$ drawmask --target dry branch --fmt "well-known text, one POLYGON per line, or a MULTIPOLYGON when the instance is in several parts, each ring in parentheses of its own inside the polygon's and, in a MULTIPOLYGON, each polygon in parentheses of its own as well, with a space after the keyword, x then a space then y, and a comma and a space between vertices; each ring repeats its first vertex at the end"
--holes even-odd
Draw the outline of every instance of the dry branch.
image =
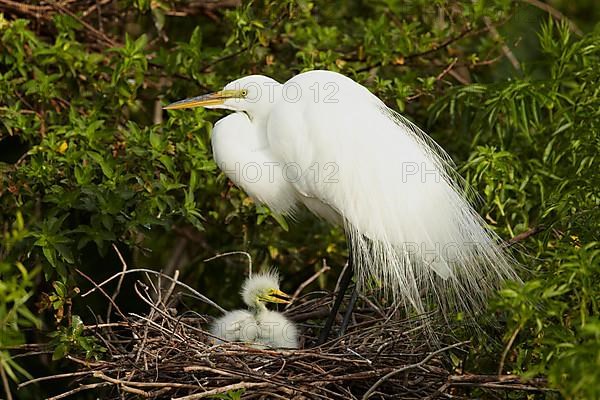
MULTIPOLYGON (((38 35, 50 37, 54 36, 53 19, 56 14, 68 15, 79 23, 84 28, 79 30, 80 39, 83 44, 98 50, 108 47, 121 47, 118 36, 124 37, 124 33, 114 29, 107 31, 103 27, 124 25, 128 14, 118 0, 0 0, 0 12, 10 18, 26 18, 33 22, 32 26, 36 28, 38 35), (120 25, 114 21, 121 21, 120 25)), ((159 7, 167 16, 188 17, 202 14, 214 20, 221 19, 216 13, 220 10, 234 8, 241 4, 240 0, 183 0, 181 1, 163 2, 160 8, 157 2, 152 2, 152 7, 159 7)))

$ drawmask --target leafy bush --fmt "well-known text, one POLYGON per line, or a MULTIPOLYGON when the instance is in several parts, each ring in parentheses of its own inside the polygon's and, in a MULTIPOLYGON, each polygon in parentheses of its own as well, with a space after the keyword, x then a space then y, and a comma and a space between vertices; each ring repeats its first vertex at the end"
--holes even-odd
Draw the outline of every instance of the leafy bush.
POLYGON ((94 2, 74 1, 70 13, 50 5, 42 15, 0 4, 0 165, 0 223, 4 232, 0 254, 0 363, 14 381, 28 374, 10 356, 8 348, 26 341, 23 328, 58 330, 56 358, 81 347, 92 357, 103 350, 83 337, 77 314, 85 312, 85 301, 77 298, 78 270, 100 277, 120 268, 109 247, 115 242, 125 249, 131 266, 179 266, 186 278, 225 306, 235 305, 230 292, 242 279, 241 261, 221 260, 209 265, 200 261, 224 250, 249 250, 258 266, 280 265, 290 287, 311 275, 324 258, 337 267, 345 260, 343 232, 302 214, 291 229, 229 184, 213 163, 209 141, 212 124, 220 114, 205 110, 165 113, 159 108, 170 101, 215 89, 242 75, 259 72, 283 81, 299 72, 317 68, 339 71, 366 85, 374 93, 424 127, 451 153, 469 183, 483 196, 478 209, 503 238, 526 237, 518 242, 526 285, 506 287, 491 308, 504 322, 474 356, 482 373, 504 361, 504 373, 545 374, 566 398, 598 398, 600 342, 598 308, 600 299, 599 212, 599 69, 600 33, 585 2, 575 2, 571 12, 589 32, 580 37, 572 24, 553 22, 543 10, 505 0, 482 2, 424 1, 255 1, 228 9, 229 2, 216 2, 214 8, 193 5, 199 2, 130 0, 109 2, 97 13, 86 13, 94 2), (36 301, 52 310, 41 316, 34 315, 36 301), (500 328, 502 338, 492 336, 500 328))
POLYGON ((544 233, 522 258, 529 269, 528 280, 523 286, 513 286, 502 291, 495 309, 508 311, 509 318, 505 338, 514 348, 514 370, 531 376, 549 371, 550 380, 569 398, 599 398, 600 390, 598 371, 600 348, 597 319, 600 303, 600 246, 597 225, 600 217, 599 164, 598 158, 600 122, 598 115, 600 98, 593 82, 600 80, 600 73, 596 67, 600 61, 600 36, 593 34, 574 40, 567 25, 549 22, 542 25, 539 33, 540 49, 546 57, 543 63, 529 66, 525 76, 504 81, 455 88, 437 102, 434 115, 446 113, 452 118, 461 115, 454 126, 461 131, 463 123, 471 129, 475 148, 463 169, 468 179, 485 197, 484 211, 489 219, 512 235, 531 226, 544 227, 544 233))

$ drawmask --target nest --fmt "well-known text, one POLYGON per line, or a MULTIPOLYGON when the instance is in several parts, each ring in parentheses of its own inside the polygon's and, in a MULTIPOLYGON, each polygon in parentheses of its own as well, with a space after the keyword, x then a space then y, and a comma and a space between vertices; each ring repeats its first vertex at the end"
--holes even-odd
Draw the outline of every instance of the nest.
MULTIPOLYGON (((177 280, 177 273, 172 277, 148 270, 127 270, 110 279, 119 284, 111 296, 104 289, 107 281, 98 284, 86 277, 95 287, 88 292, 97 291, 106 297, 119 320, 86 326, 89 335, 94 335, 106 349, 102 360, 92 362, 69 354, 68 358, 77 368, 76 372, 41 378, 26 382, 22 386, 39 380, 73 378, 74 388, 50 399, 55 400, 86 390, 100 390, 101 397, 109 399, 147 398, 151 399, 166 398, 191 400, 203 398, 320 399, 406 399, 463 398, 461 386, 524 391, 543 391, 542 382, 524 382, 512 375, 498 376, 458 374, 449 357, 452 352, 460 359, 468 349, 468 342, 459 342, 445 336, 433 341, 429 330, 436 325, 431 319, 400 319, 396 308, 379 306, 374 300, 361 295, 346 333, 317 347, 317 336, 332 303, 332 295, 324 292, 315 292, 300 296, 304 283, 295 294, 295 300, 284 313, 297 324, 301 333, 301 350, 259 349, 240 343, 215 344, 207 329, 213 318, 182 309, 181 296, 190 293, 215 307, 220 308, 200 293, 177 280), (135 283, 136 294, 150 309, 145 315, 123 313, 115 301, 126 273, 145 274, 147 279, 135 283)), ((338 336, 335 325, 331 337, 338 336)))

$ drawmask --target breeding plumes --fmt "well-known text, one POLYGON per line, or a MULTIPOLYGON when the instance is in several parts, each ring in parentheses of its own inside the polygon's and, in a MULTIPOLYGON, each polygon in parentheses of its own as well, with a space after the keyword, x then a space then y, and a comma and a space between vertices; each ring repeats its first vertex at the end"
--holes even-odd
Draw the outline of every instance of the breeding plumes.
POLYGON ((211 334, 218 338, 232 342, 242 342, 262 347, 279 348, 298 348, 298 334, 296 326, 281 313, 267 309, 266 303, 290 303, 289 296, 279 289, 279 278, 277 272, 271 271, 265 273, 257 274, 247 279, 244 284, 241 293, 244 303, 248 306, 248 310, 236 310, 229 312, 214 322, 211 328, 211 334))
POLYGON ((173 103, 166 109, 178 109, 201 106, 236 111, 215 123, 212 135, 213 154, 217 163, 227 176, 256 200, 269 206, 273 212, 291 217, 302 204, 318 216, 344 227, 348 240, 358 287, 375 286, 401 302, 411 311, 422 313, 428 310, 427 296, 444 310, 475 311, 484 303, 487 295, 505 279, 517 279, 512 259, 503 252, 499 238, 492 232, 470 204, 449 156, 419 128, 391 109, 360 84, 340 74, 327 71, 310 71, 298 75, 283 84, 262 75, 248 76, 229 83, 221 91, 173 103))

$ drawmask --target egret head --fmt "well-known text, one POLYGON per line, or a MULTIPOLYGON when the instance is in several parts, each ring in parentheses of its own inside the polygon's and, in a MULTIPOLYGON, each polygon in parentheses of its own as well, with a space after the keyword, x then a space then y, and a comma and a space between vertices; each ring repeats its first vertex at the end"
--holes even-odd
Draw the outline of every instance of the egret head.
POLYGON ((251 75, 236 80, 229 83, 220 91, 182 100, 168 105, 163 109, 179 109, 199 107, 203 107, 211 109, 226 109, 236 111, 247 112, 251 118, 265 116, 269 113, 276 100, 281 94, 281 84, 271 78, 260 75, 251 75))
POLYGON ((279 275, 275 272, 271 271, 268 272, 256 274, 246 280, 243 285, 241 293, 245 304, 253 308, 264 308, 266 302, 290 304, 290 297, 279 289, 279 275))

